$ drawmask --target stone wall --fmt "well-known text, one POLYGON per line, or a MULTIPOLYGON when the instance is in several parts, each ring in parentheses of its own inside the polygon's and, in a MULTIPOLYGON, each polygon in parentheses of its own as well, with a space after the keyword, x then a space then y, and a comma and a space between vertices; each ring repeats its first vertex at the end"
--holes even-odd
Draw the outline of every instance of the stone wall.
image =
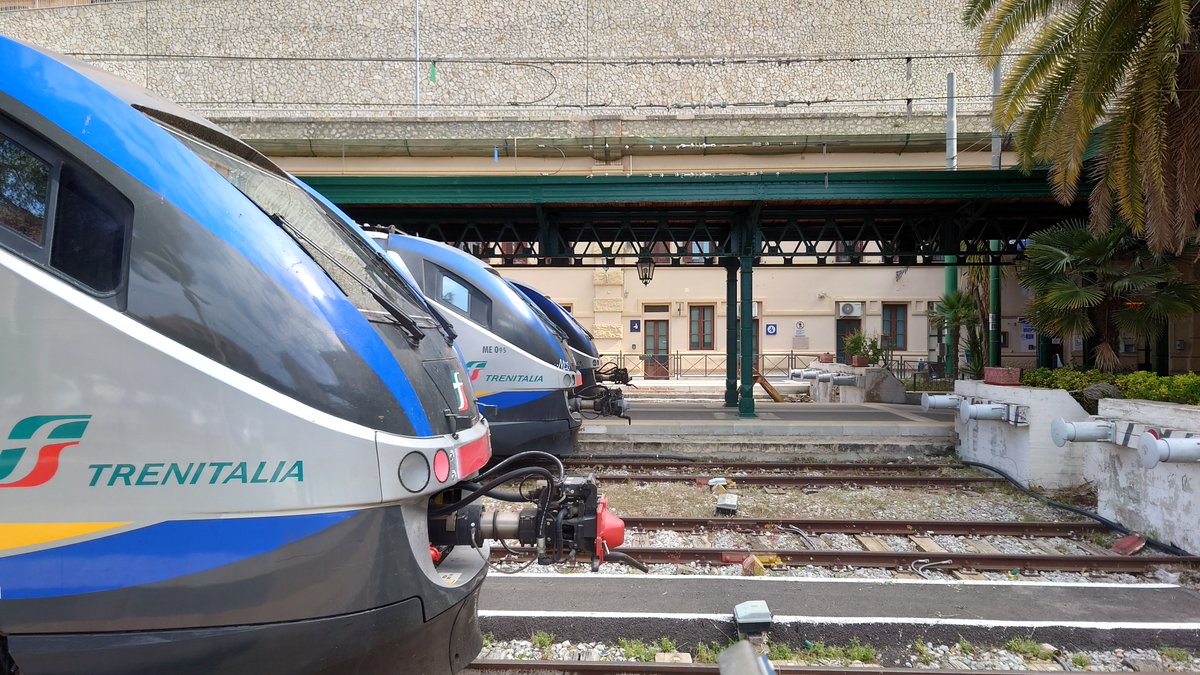
POLYGON ((494 124, 513 137, 669 135, 691 133, 700 119, 707 134, 748 135, 940 133, 944 128, 946 72, 957 71, 961 131, 986 131, 991 77, 973 55, 974 37, 960 25, 960 0, 743 0, 699 0, 689 3, 648 3, 637 0, 580 0, 489 2, 449 0, 260 0, 152 0, 0 12, 0 33, 85 58, 217 120, 291 123, 273 137, 295 137, 298 122, 321 127, 323 134, 398 136, 422 136, 474 137, 481 123, 494 124), (417 44, 413 2, 420 4, 420 66, 414 66, 417 44), (372 131, 353 120, 388 121, 372 131), (446 130, 415 132, 432 121, 446 130))

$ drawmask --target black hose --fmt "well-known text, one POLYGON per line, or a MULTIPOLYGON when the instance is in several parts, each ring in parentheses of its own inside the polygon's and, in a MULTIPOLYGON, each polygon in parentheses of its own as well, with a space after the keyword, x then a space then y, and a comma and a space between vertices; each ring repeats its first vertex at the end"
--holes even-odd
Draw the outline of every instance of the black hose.
POLYGON ((542 451, 524 451, 510 456, 482 473, 476 478, 481 479, 488 475, 493 473, 517 460, 535 456, 547 458, 557 465, 559 473, 559 482, 565 481, 565 469, 560 459, 555 455, 542 451))
MULTIPOLYGON (((532 501, 523 495, 516 493, 497 490, 491 490, 486 496, 502 501, 513 502, 525 502, 532 501)), ((466 481, 462 481, 456 485, 472 492, 479 490, 482 487, 480 483, 466 481)))
MULTIPOLYGON (((1118 532, 1128 535, 1138 534, 1115 522, 1087 510, 1056 501, 1027 488, 1005 472, 993 466, 979 462, 964 460, 960 460, 963 465, 978 467, 994 473, 1004 478, 1021 491, 1053 507, 1069 511, 1094 520, 1118 532)), ((1191 557, 1190 553, 1176 546, 1162 542, 1150 537, 1145 537, 1146 544, 1154 548, 1173 555, 1191 557)))
POLYGON ((481 498, 496 487, 515 478, 535 474, 543 476, 549 486, 554 484, 553 476, 550 471, 542 467, 533 466, 514 470, 499 476, 485 483, 476 491, 454 503, 443 505, 435 509, 431 509, 429 513, 430 517, 439 517, 452 513, 481 498))

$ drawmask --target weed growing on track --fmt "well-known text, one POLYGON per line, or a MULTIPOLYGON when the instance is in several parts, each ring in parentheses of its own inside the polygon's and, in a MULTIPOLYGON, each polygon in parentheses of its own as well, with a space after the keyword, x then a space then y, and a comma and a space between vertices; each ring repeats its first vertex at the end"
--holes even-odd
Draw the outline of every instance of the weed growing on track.
POLYGON ((531 642, 533 646, 541 650, 542 654, 542 658, 549 658, 550 648, 555 642, 556 635, 541 631, 536 631, 531 637, 531 642))
POLYGON ((978 648, 961 636, 957 644, 959 651, 964 654, 973 655, 978 652, 978 648))
POLYGON ((654 647, 648 646, 641 640, 630 640, 623 638, 618 640, 618 645, 627 659, 639 662, 650 662, 654 660, 654 656, 657 651, 654 647))
POLYGON ((768 652, 768 658, 773 661, 789 661, 796 657, 792 649, 788 644, 774 642, 770 644, 768 652))
POLYGON ((1077 668, 1083 669, 1090 665, 1091 661, 1090 657, 1085 654, 1078 653, 1071 655, 1071 661, 1077 668))
POLYGON ((913 648, 917 655, 919 660, 922 664, 929 665, 933 663, 934 659, 929 646, 928 646, 923 642, 918 641, 913 643, 913 648))
POLYGON ((864 663, 872 663, 876 661, 877 654, 876 650, 872 646, 860 643, 861 642, 855 637, 845 649, 846 657, 849 661, 856 661, 864 663))
POLYGON ((1158 651, 1162 655, 1175 661, 1183 663, 1187 663, 1191 660, 1192 656, 1191 652, 1187 649, 1172 647, 1160 647, 1158 651))
POLYGON ((718 642, 706 643, 701 642, 696 645, 695 659, 696 663, 717 663, 719 655, 726 647, 722 647, 718 642))
POLYGON ((1028 657, 1043 660, 1050 660, 1054 657, 1053 653, 1045 649, 1038 643, 1030 639, 1024 638, 1014 638, 1005 644, 1005 648, 1010 651, 1017 654, 1028 657))

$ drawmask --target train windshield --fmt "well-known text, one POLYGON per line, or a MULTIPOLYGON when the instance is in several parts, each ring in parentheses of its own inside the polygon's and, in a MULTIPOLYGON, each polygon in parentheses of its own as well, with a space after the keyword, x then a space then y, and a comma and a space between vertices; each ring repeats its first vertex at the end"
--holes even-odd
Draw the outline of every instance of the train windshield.
POLYGON ((418 340, 423 328, 437 328, 413 289, 355 232, 297 185, 287 179, 166 125, 167 130, 225 178, 293 237, 305 252, 322 268, 347 296, 369 319, 385 321, 393 320, 418 340))

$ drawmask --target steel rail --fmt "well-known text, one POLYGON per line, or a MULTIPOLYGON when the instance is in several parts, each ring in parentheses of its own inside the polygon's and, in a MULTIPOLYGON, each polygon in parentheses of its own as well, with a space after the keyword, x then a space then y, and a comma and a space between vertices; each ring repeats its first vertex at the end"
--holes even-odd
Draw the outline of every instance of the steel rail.
MULTIPOLYGON (((733 485, 780 486, 836 486, 849 485, 895 487, 994 487, 1007 483, 1001 479, 969 476, 890 476, 874 475, 819 476, 779 475, 724 476, 733 485)), ((630 482, 681 482, 707 484, 712 476, 675 474, 666 475, 636 474, 598 474, 594 476, 599 483, 630 482)))
MULTIPOLYGON (((1144 572, 1153 567, 1167 565, 1200 565, 1200 556, 1156 556, 1082 555, 1072 554, 1054 555, 900 551, 774 550, 763 548, 674 548, 621 546, 619 551, 646 564, 677 564, 693 562, 718 565, 739 564, 750 554, 776 557, 783 566, 908 568, 917 563, 939 562, 930 569, 945 570, 1004 571, 1015 570, 1032 571, 1119 572, 1144 572)), ((505 550, 492 548, 492 558, 503 559, 505 550)), ((533 555, 532 548, 512 549, 519 554, 533 555)))
POLYGON ((718 530, 758 531, 782 528, 797 528, 807 533, 878 534, 916 535, 930 533, 938 535, 965 536, 1069 537, 1109 531, 1104 525, 1094 521, 1072 522, 964 521, 932 520, 782 519, 650 517, 623 517, 627 529, 681 531, 718 530))
POLYGON ((867 463, 807 463, 785 462, 691 462, 660 460, 636 460, 564 458, 564 464, 570 468, 601 468, 612 469, 623 468, 641 470, 662 470, 672 468, 684 468, 690 471, 808 471, 871 473, 876 472, 907 472, 912 473, 942 470, 973 470, 960 464, 938 463, 903 463, 889 464, 867 463))
MULTIPOLYGON (((721 672, 716 664, 693 664, 621 662, 552 661, 544 660, 490 660, 482 659, 472 663, 464 672, 477 674, 509 672, 545 672, 566 675, 586 674, 617 675, 624 674, 635 675, 659 673, 684 675, 699 674, 709 675, 721 672)), ((775 671, 781 675, 913 675, 917 672, 921 675, 1028 675, 1028 671, 988 670, 984 671, 896 668, 874 666, 844 667, 782 665, 773 664, 775 671)))

